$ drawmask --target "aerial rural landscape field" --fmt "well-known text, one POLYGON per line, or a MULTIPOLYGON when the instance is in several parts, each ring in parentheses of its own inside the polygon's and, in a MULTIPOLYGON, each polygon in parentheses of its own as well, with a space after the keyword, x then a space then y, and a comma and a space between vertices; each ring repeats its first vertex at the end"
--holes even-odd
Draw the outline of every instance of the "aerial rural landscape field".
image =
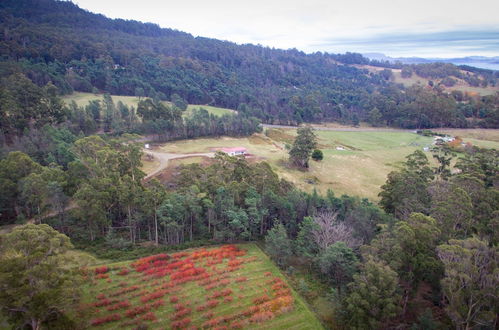
POLYGON ((165 328, 182 329, 193 327, 207 329, 225 327, 232 329, 248 328, 297 329, 320 329, 321 325, 299 296, 291 289, 280 271, 258 247, 253 244, 229 245, 182 251, 171 254, 162 254, 149 256, 134 261, 100 265, 87 271, 88 283, 84 285, 87 291, 80 311, 85 315, 92 315, 88 321, 91 325, 103 328, 116 329, 124 327, 146 325, 152 329, 161 329, 165 328))
POLYGON ((499 330, 499 37, 498 22, 499 1, 490 0, 456 3, 451 1, 373 2, 296 1, 285 4, 274 1, 133 1, 1 0, 0 9, 0 329, 65 330, 103 329, 144 330, 314 329, 343 330, 499 330))

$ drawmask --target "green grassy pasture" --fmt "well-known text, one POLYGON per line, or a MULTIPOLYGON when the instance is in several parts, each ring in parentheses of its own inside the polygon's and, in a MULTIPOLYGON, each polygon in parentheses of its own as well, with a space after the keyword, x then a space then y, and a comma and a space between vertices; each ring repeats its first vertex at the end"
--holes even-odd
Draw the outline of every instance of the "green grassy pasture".
POLYGON ((164 144, 160 149, 165 152, 182 153, 208 152, 221 147, 246 147, 249 153, 255 156, 248 160, 267 161, 280 176, 296 184, 299 188, 309 191, 316 189, 324 194, 330 187, 337 195, 345 194, 361 196, 376 200, 382 184, 386 181, 386 177, 389 172, 397 168, 404 161, 406 156, 417 149, 421 149, 432 142, 431 138, 424 137, 408 132, 382 132, 378 131, 360 132, 332 131, 316 131, 320 148, 324 153, 324 159, 320 162, 311 161, 309 171, 302 171, 292 168, 287 165, 288 154, 284 144, 291 142, 296 134, 296 129, 273 129, 267 136, 260 134, 245 138, 231 138, 225 137, 218 139, 213 138, 178 141, 164 144), (341 146, 346 150, 335 150, 341 146))
MULTIPOLYGON (((64 102, 69 103, 74 100, 78 106, 86 106, 89 101, 96 100, 103 100, 103 94, 84 93, 80 92, 76 92, 74 93, 63 97, 64 102)), ((189 115, 193 109, 197 109, 202 108, 206 109, 208 112, 217 116, 221 116, 225 114, 230 114, 235 112, 235 110, 205 105, 197 105, 189 104, 185 113, 185 115, 189 115)), ((116 103, 120 101, 129 107, 134 107, 136 108, 139 101, 139 98, 135 96, 127 96, 111 95, 112 99, 116 103)), ((166 104, 170 104, 170 102, 163 102, 166 104)))
MULTIPOLYGON (((116 313, 118 320, 102 324, 97 328, 108 329, 132 329, 144 324, 150 329, 170 329, 174 326, 176 309, 183 310, 176 304, 181 304, 189 310, 179 319, 189 318, 191 322, 183 328, 191 327, 199 329, 204 325, 206 329, 215 328, 207 326, 206 321, 227 318, 217 326, 233 327, 238 324, 248 329, 322 329, 322 325, 297 293, 290 288, 285 277, 266 255, 254 244, 239 244, 238 248, 247 253, 243 256, 236 256, 234 260, 243 262, 240 268, 229 269, 229 256, 224 257, 221 263, 211 264, 216 258, 209 256, 195 259, 193 252, 220 250, 221 247, 212 247, 205 249, 184 250, 178 259, 170 259, 166 262, 192 260, 197 268, 202 268, 211 276, 207 279, 218 284, 211 289, 204 278, 170 285, 173 275, 160 276, 156 278, 151 278, 143 272, 139 272, 131 266, 132 262, 123 262, 106 265, 111 269, 100 280, 90 268, 87 282, 84 287, 82 314, 86 322, 90 324, 97 319, 116 313), (275 279, 281 280, 287 296, 292 298, 291 306, 276 312, 271 319, 256 323, 255 319, 251 320, 251 315, 243 316, 241 313, 258 304, 254 300, 267 294, 272 300, 282 295, 273 286, 275 279), (156 308, 152 306, 149 318, 156 320, 143 320, 144 312, 133 318, 127 316, 127 310, 153 303, 161 301, 156 308), (109 311, 110 306, 114 305, 119 301, 128 301, 131 306, 109 311), (205 305, 209 299, 219 301, 215 308, 207 308, 201 311, 200 306, 205 305), (232 290, 230 294, 217 298, 208 298, 217 291, 221 292, 228 289, 232 290), (163 296, 149 301, 143 301, 145 296, 162 291, 163 296), (135 290, 117 295, 118 291, 136 286, 135 290), (125 275, 118 275, 124 268, 130 272, 125 275), (111 300, 97 306, 104 299, 111 300)), ((259 313, 270 308, 259 304, 259 313)), ((186 265, 174 270, 189 269, 186 265)))
MULTIPOLYGON (((308 191, 315 189, 319 192, 324 193, 329 189, 333 190, 336 195, 346 194, 369 198, 375 201, 379 199, 378 195, 381 186, 385 183, 388 173, 399 168, 405 160, 405 157, 416 150, 421 150, 426 146, 431 146, 434 138, 421 136, 409 131, 389 132, 380 130, 364 131, 336 131, 316 130, 319 148, 324 152, 324 158, 321 162, 310 161, 310 167, 308 171, 302 171, 291 167, 287 165, 288 153, 284 145, 291 144, 296 134, 296 129, 270 128, 263 134, 256 134, 250 137, 240 138, 231 138, 227 137, 177 141, 164 144, 160 147, 161 151, 173 153, 185 153, 208 152, 220 147, 246 147, 248 151, 254 157, 248 157, 249 161, 267 161, 280 176, 292 182, 302 189, 308 191), (336 150, 341 147, 346 150, 336 150)), ((499 148, 499 130, 451 130, 446 133, 463 137, 464 142, 470 142, 474 145, 491 148, 499 148)), ((434 162, 431 153, 426 152, 430 162, 434 162)))

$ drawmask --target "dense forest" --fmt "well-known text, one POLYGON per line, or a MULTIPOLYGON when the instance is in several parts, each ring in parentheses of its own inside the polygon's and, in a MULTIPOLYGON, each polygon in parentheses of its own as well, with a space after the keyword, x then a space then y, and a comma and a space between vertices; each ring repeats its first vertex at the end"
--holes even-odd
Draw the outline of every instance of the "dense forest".
POLYGON ((446 93, 440 86, 451 86, 459 79, 465 80, 472 86, 495 86, 499 77, 497 72, 439 63, 414 65, 393 64, 371 61, 356 53, 336 54, 319 53, 307 54, 294 49, 282 50, 252 45, 238 45, 234 43, 199 37, 151 24, 118 19, 114 20, 82 10, 70 2, 47 0, 8 0, 0 2, 1 48, 0 76, 8 81, 21 73, 40 87, 50 84, 56 86, 58 94, 66 94, 75 91, 144 96, 160 100, 171 100, 175 94, 192 104, 209 104, 235 109, 270 123, 292 124, 333 120, 349 124, 367 121, 374 125, 385 125, 410 128, 424 128, 441 126, 458 127, 498 127, 498 95, 479 97, 460 92, 446 93), (410 77, 413 73, 441 82, 429 85, 406 88, 391 82, 392 68, 402 68, 402 75, 410 77), (385 67, 374 72, 354 66, 359 64, 385 67))
MULTIPOLYGON (((242 157, 231 157, 219 152, 211 165, 182 165, 167 186, 156 180, 143 181, 144 174, 140 169, 141 148, 128 141, 126 134, 120 138, 83 137, 73 142, 70 149, 74 159, 64 168, 53 163, 44 167, 22 152, 12 152, 0 161, 2 223, 30 219, 36 223, 46 223, 68 236, 79 246, 104 258, 128 258, 135 253, 151 253, 136 248, 142 242, 152 242, 157 246, 180 248, 201 244, 265 240, 266 250, 279 266, 293 274, 295 267, 303 268, 326 288, 333 305, 335 318, 332 327, 365 329, 402 327, 415 329, 458 328, 493 328, 497 326, 498 250, 497 216, 499 209, 497 150, 469 147, 459 158, 445 147, 433 150, 439 166, 431 167, 424 153, 417 151, 409 156, 401 169, 391 173, 380 194, 380 208, 366 199, 347 196, 336 197, 331 190, 324 196, 299 190, 291 183, 279 178, 267 163, 249 163, 242 157)), ((297 288, 305 295, 311 290, 305 285, 297 288)), ((14 321, 23 313, 8 312, 14 321)), ((11 297, 7 291, 0 299, 11 297)))

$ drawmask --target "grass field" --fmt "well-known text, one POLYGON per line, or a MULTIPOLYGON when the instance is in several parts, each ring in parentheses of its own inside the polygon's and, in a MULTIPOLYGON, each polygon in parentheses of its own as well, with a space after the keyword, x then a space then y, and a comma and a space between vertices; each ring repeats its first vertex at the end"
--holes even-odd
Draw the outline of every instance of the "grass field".
MULTIPOLYGON (((103 100, 103 94, 84 93, 80 92, 76 92, 74 93, 63 97, 63 99, 67 104, 74 100, 78 106, 86 106, 90 100, 103 100)), ((217 116, 221 116, 227 114, 233 113, 236 111, 229 109, 204 105, 194 105, 190 104, 186 110, 185 115, 189 115, 193 109, 197 109, 201 107, 205 109, 209 112, 217 116)), ((135 96, 125 96, 111 95, 114 102, 117 103, 119 100, 129 107, 134 107, 136 108, 139 101, 139 98, 135 96)), ((163 103, 170 104, 169 102, 165 102, 163 103)))
MULTIPOLYGON (((221 147, 245 147, 253 157, 248 157, 250 161, 267 161, 280 176, 294 183, 300 188, 307 191, 311 191, 315 188, 318 192, 325 193, 328 189, 332 189, 336 195, 346 194, 369 198, 376 201, 380 190, 380 186, 384 184, 388 173, 399 168, 407 155, 426 146, 430 146, 433 140, 431 137, 424 137, 408 131, 393 132, 377 131, 315 131, 318 138, 319 148, 324 152, 324 158, 321 162, 310 161, 310 171, 302 171, 289 167, 287 163, 288 154, 284 144, 291 144, 296 134, 296 129, 274 129, 267 129, 266 134, 256 134, 250 137, 240 138, 231 138, 227 137, 178 141, 164 144, 158 148, 162 151, 172 153, 185 153, 208 152, 221 147), (346 150, 337 150, 338 146, 346 150)), ((445 132, 449 134, 462 136, 465 141, 482 147, 499 148, 499 130, 452 130, 445 132)), ((431 154, 427 153, 428 158, 433 161, 431 154)))
POLYGON ((159 255, 143 258, 133 262, 123 262, 100 266, 88 271, 87 283, 84 287, 84 301, 80 313, 89 324, 104 329, 131 329, 146 325, 148 329, 225 328, 235 329, 243 327, 249 329, 322 329, 320 322, 305 304, 300 296, 290 288, 285 277, 264 253, 255 244, 241 244, 188 250, 170 255, 159 255))

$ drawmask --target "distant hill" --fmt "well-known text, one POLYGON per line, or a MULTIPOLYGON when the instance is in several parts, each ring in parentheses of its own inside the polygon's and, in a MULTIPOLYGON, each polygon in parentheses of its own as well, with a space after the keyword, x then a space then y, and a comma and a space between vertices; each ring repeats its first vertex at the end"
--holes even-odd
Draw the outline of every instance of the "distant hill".
POLYGON ((480 56, 473 56, 457 58, 431 58, 409 57, 390 57, 385 55, 381 53, 366 53, 362 55, 372 60, 385 61, 393 63, 399 62, 403 64, 410 64, 433 63, 450 63, 458 66, 462 65, 491 70, 499 71, 499 56, 490 57, 480 56))
POLYGON ((160 27, 156 24, 110 18, 83 10, 72 2, 49 0, 2 0, 0 4, 0 75, 8 86, 13 74, 22 73, 39 86, 52 82, 62 95, 77 92, 105 92, 116 95, 145 96, 165 100, 179 97, 192 104, 203 104, 234 109, 269 123, 296 124, 303 122, 336 121, 353 124, 364 121, 379 125, 416 128, 442 126, 462 127, 477 126, 495 127, 499 100, 495 93, 499 78, 499 72, 469 67, 465 68, 452 65, 421 64, 408 66, 387 61, 371 60, 357 53, 336 54, 320 53, 306 54, 295 49, 284 50, 248 44, 240 45, 231 42, 193 36, 187 33, 160 27), (396 78, 397 70, 405 74, 408 70, 426 79, 424 83, 418 84, 406 79, 402 84, 396 78), (452 95, 452 90, 440 87, 458 83, 462 88, 452 95))

